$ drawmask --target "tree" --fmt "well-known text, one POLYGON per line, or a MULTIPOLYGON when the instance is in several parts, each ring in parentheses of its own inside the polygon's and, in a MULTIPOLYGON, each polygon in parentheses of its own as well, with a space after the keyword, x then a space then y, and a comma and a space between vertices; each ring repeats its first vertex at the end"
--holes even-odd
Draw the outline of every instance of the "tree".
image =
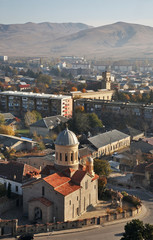
POLYGON ((34 114, 36 118, 36 122, 37 121, 42 119, 41 113, 37 112, 39 111, 34 110, 33 109, 32 114, 34 114))
POLYGON ((109 162, 105 160, 95 159, 94 162, 94 167, 95 173, 101 176, 107 176, 105 177, 109 176, 110 172, 111 174, 111 168, 109 162))
POLYGON ((77 106, 75 108, 75 113, 82 112, 84 112, 84 107, 81 105, 77 106))
POLYGON ((12 135, 13 137, 15 134, 15 133, 12 127, 10 126, 0 125, 0 134, 12 135))
POLYGON ((0 125, 4 125, 5 121, 3 114, 0 114, 0 125))
POLYGON ((123 234, 123 238, 122 236, 121 240, 153 240, 153 225, 147 224, 143 225, 143 222, 138 219, 135 219, 125 225, 124 230, 125 228, 125 232, 123 234))
POLYGON ((102 128, 103 126, 102 122, 95 113, 90 113, 87 115, 88 117, 90 128, 98 128, 96 127, 102 128))
POLYGON ((33 123, 37 121, 36 115, 33 113, 29 111, 27 111, 24 117, 26 127, 28 127, 33 123))
POLYGON ((72 87, 71 90, 72 91, 76 91, 79 90, 75 87, 72 87))
POLYGON ((86 89, 84 87, 82 90, 82 93, 86 93, 86 89))
POLYGON ((153 225, 147 224, 145 224, 144 235, 145 240, 153 240, 153 225))
POLYGON ((78 112, 79 113, 75 113, 73 117, 73 118, 68 121, 68 124, 72 130, 73 131, 79 134, 86 132, 88 132, 90 128, 89 125, 87 114, 78 112))
POLYGON ((50 84, 52 83, 52 77, 46 74, 39 74, 38 79, 37 77, 37 82, 41 83, 50 84))

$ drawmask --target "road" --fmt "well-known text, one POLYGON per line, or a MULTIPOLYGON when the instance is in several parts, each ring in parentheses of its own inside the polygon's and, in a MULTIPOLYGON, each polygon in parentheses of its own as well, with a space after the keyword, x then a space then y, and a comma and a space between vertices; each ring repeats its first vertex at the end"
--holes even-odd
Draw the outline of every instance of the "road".
MULTIPOLYGON (((100 226, 97 228, 90 230, 90 229, 86 231, 80 232, 60 234, 56 235, 40 237, 35 237, 35 239, 46 240, 46 239, 51 240, 81 240, 94 240, 120 240, 123 232, 124 232, 124 227, 127 221, 123 222, 119 221, 121 222, 114 222, 109 225, 105 224, 104 226, 100 226)), ((147 223, 153 224, 153 194, 146 192, 148 191, 142 190, 127 190, 128 193, 138 196, 142 201, 146 208, 145 213, 139 215, 139 219, 144 221, 142 222, 147 223)), ((125 189, 121 188, 115 188, 122 191, 125 189)))

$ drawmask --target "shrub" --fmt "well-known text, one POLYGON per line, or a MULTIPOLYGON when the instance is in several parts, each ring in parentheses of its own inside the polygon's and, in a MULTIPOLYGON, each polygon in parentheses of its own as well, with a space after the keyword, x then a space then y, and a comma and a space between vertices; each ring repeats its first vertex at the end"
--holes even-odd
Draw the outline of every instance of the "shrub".
POLYGON ((140 199, 136 197, 131 195, 126 195, 128 196, 124 196, 123 199, 125 201, 130 203, 135 207, 142 205, 141 204, 141 203, 140 199))
POLYGON ((124 196, 122 197, 128 196, 128 193, 126 191, 123 191, 120 193, 124 196))

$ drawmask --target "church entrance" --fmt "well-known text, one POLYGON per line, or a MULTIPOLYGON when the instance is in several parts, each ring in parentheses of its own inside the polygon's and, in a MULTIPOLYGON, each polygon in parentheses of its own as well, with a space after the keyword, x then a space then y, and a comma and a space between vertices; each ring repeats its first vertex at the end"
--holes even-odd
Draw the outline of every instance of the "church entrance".
POLYGON ((38 207, 37 206, 34 210, 34 219, 37 220, 42 220, 42 210, 38 207))

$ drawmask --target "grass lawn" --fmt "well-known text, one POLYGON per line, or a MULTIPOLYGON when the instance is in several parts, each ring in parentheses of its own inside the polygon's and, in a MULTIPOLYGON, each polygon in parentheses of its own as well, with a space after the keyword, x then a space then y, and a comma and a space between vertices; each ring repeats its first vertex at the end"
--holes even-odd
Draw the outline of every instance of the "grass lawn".
POLYGON ((19 129, 21 130, 17 130, 16 129, 15 134, 20 135, 29 136, 29 131, 30 133, 29 129, 19 129))

